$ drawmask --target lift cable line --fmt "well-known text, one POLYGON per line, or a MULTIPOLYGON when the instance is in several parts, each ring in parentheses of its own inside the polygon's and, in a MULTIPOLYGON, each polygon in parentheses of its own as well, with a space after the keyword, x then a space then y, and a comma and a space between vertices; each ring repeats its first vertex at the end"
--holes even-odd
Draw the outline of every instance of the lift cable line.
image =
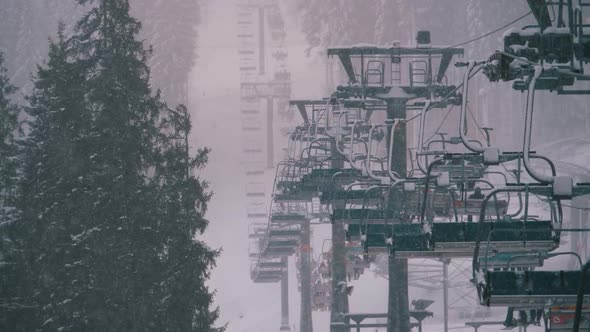
POLYGON ((511 25, 516 23, 532 14, 532 11, 529 11, 529 12, 504 25, 503 26, 498 28, 483 35, 467 41, 450 46, 449 48, 453 48, 463 46, 482 39, 487 37, 504 29, 505 29, 511 25))
MULTIPOLYGON (((530 11, 525 14, 506 24, 501 27, 496 29, 476 38, 463 42, 454 45, 447 48, 449 49, 466 45, 476 41, 480 40, 509 27, 511 25, 516 23, 532 14, 532 11, 530 11)), ((418 115, 417 115, 405 121, 409 122, 420 116, 418 115)), ((455 91, 456 91, 462 88, 463 84, 458 85, 455 91)), ((475 76, 475 72, 472 76, 469 77, 471 77, 475 76)), ((426 111, 428 112, 430 109, 426 111)), ((443 99, 444 100, 447 98, 443 99)))
POLYGON ((432 135, 426 140, 424 141, 428 142, 429 141, 437 135, 439 130, 440 130, 446 121, 448 117, 453 110, 454 109, 454 105, 452 105, 448 110, 438 127, 434 130, 432 135))

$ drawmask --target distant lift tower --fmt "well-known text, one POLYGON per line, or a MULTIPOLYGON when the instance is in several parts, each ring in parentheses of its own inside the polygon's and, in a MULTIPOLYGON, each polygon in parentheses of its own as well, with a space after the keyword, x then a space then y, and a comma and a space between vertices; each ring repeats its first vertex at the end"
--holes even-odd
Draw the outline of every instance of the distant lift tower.
POLYGON ((274 131, 273 126, 275 107, 275 102, 284 105, 290 96, 290 74, 286 68, 286 59, 287 55, 284 46, 286 33, 280 9, 276 0, 243 0, 238 3, 238 23, 239 31, 238 35, 240 62, 243 130, 250 132, 250 136, 256 137, 256 142, 248 143, 251 153, 263 154, 263 149, 262 145, 266 145, 266 168, 274 168, 274 131), (266 134, 263 136, 263 127, 266 122, 266 134), (259 105, 262 100, 266 101, 266 106, 259 105), (260 110, 265 108, 266 116, 260 110), (254 150, 251 145, 255 145, 254 150))
MULTIPOLYGON (((274 131, 273 124, 274 120, 275 102, 280 99, 288 99, 291 92, 290 74, 287 71, 275 73, 274 78, 268 82, 241 82, 241 100, 252 101, 266 100, 266 130, 267 162, 266 164, 267 168, 274 168, 274 131)), ((253 128, 261 129, 260 124, 253 121, 253 128)))
MULTIPOLYGON (((348 78, 348 85, 338 86, 334 96, 340 99, 358 98, 383 100, 386 104, 386 115, 388 119, 406 119, 406 107, 445 97, 453 92, 454 87, 445 85, 445 74, 455 55, 463 55, 463 48, 430 47, 430 33, 426 31, 418 31, 417 45, 407 47, 396 44, 389 46, 371 46, 363 45, 341 48, 328 49, 328 57, 337 56, 348 78)), ((410 317, 408 293, 408 259, 400 259, 390 255, 389 264, 389 276, 388 325, 387 332, 410 332, 410 317)), ((393 157, 392 170, 405 177, 407 170, 406 124, 400 121, 400 127, 395 130, 395 153, 393 157)), ((335 266, 334 271, 344 268, 335 266)), ((334 256, 345 254, 333 252, 334 256)), ((333 239, 333 241, 344 241, 344 239, 333 239)))
POLYGON ((290 96, 290 75, 286 68, 287 55, 283 47, 286 35, 283 18, 277 0, 239 0, 237 3, 238 47, 241 94, 240 112, 242 125, 242 140, 243 161, 247 183, 246 187, 247 215, 249 223, 251 278, 255 283, 275 283, 281 281, 281 322, 280 331, 289 331, 288 266, 288 256, 292 255, 299 242, 300 234, 299 226, 271 223, 266 201, 270 196, 267 191, 267 170, 274 167, 274 137, 273 120, 275 109, 281 110, 281 106, 290 96))

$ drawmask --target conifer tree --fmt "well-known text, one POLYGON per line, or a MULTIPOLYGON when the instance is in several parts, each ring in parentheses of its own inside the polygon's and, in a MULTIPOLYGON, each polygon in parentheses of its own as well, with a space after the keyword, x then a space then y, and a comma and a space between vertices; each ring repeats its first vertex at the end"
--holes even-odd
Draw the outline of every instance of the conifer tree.
POLYGON ((175 327, 170 330, 187 331, 209 331, 218 315, 218 309, 211 311, 212 294, 203 283, 209 276, 209 271, 218 252, 211 251, 203 242, 194 240, 195 236, 203 234, 208 223, 204 216, 211 195, 207 192, 208 184, 193 175, 206 164, 209 149, 199 149, 195 155, 191 155, 189 145, 189 136, 191 129, 191 121, 187 108, 181 105, 174 110, 168 109, 162 122, 162 134, 160 143, 162 160, 156 170, 157 176, 161 185, 160 201, 162 205, 162 220, 174 220, 175 222, 164 226, 161 230, 165 237, 164 253, 162 260, 165 281, 163 294, 168 294, 163 303, 165 314, 160 321, 166 326, 175 327))
POLYGON ((217 253, 194 238, 204 232, 207 225, 204 214, 209 196, 207 184, 191 173, 205 165, 207 149, 191 157, 188 144, 190 121, 184 106, 171 111, 150 88, 150 73, 147 63, 149 53, 137 38, 141 24, 129 15, 129 0, 77 0, 82 5, 92 6, 78 23, 73 37, 65 38, 61 32, 59 42, 52 44, 47 67, 40 68, 33 95, 30 99, 31 133, 26 146, 22 202, 23 224, 26 229, 26 257, 33 275, 31 295, 39 309, 31 320, 40 330, 83 331, 211 331, 218 311, 210 309, 213 294, 205 284, 217 253))
POLYGON ((83 84, 84 78, 77 65, 70 61, 62 25, 59 30, 58 40, 50 44, 49 58, 45 67, 39 67, 32 94, 28 99, 30 105, 27 109, 30 134, 24 145, 24 164, 20 204, 23 214, 19 222, 20 236, 24 241, 25 263, 28 268, 27 274, 30 291, 22 295, 30 299, 38 308, 28 320, 38 328, 74 330, 84 327, 78 320, 88 291, 88 261, 84 260, 91 248, 84 246, 83 242, 77 241, 88 229, 85 224, 93 189, 91 183, 87 181, 91 161, 87 150, 90 116, 83 106, 83 84))
MULTIPOLYGON (((13 104, 9 98, 16 92, 16 88, 10 84, 6 69, 4 66, 4 55, 0 52, 0 209, 0 218, 8 218, 11 213, 10 208, 14 206, 11 199, 14 195, 14 191, 16 186, 17 152, 17 146, 15 143, 15 135, 18 124, 18 117, 19 109, 17 105, 13 104)), ((0 219, 0 222, 4 222, 8 219, 0 219)))
POLYGON ((20 279, 25 272, 23 268, 20 244, 15 234, 17 230, 16 224, 19 214, 16 205, 16 197, 18 193, 19 161, 19 151, 18 140, 19 127, 18 118, 21 108, 10 100, 17 90, 9 81, 6 68, 4 66, 4 55, 0 52, 0 313, 0 330, 10 330, 9 327, 23 328, 24 321, 20 319, 22 311, 30 309, 30 302, 19 296, 22 285, 20 279))

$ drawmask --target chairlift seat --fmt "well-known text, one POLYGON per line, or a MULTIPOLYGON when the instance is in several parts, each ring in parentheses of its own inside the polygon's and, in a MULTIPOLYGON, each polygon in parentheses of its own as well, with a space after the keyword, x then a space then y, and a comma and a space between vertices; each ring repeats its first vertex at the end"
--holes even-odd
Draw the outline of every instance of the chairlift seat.
POLYGON ((379 234, 381 235, 386 234, 387 231, 391 229, 391 225, 381 224, 371 224, 363 225, 359 223, 355 224, 348 224, 347 237, 348 241, 361 241, 361 233, 366 233, 367 235, 374 234, 379 234))
POLYGON ((401 252, 420 252, 430 250, 427 236, 423 231, 421 224, 392 224, 388 225, 382 224, 369 224, 365 227, 358 224, 349 226, 348 230, 349 234, 356 234, 350 236, 351 241, 354 237, 355 241, 360 238, 360 233, 366 231, 366 246, 370 252, 386 252, 390 249, 394 250, 396 254, 405 255, 401 252), (388 242, 388 237, 391 237, 391 246, 388 242))
POLYGON ((272 228, 269 232, 269 238, 284 238, 289 239, 293 238, 295 239, 299 239, 301 235, 301 230, 299 229, 288 229, 284 230, 280 229, 272 230, 272 228))
POLYGON ((333 221, 348 224, 377 224, 398 223, 401 221, 396 216, 395 211, 378 209, 365 209, 362 208, 358 209, 334 209, 332 217, 333 221))
POLYGON ((370 204, 379 203, 383 200, 381 192, 376 190, 370 191, 368 193, 364 190, 334 190, 332 191, 327 191, 322 193, 320 198, 322 204, 326 204, 330 203, 339 205, 339 203, 344 204, 344 203, 361 205, 366 202, 370 204))
POLYGON ((295 203, 299 202, 303 203, 304 202, 311 202, 312 199, 318 195, 314 192, 308 191, 296 191, 289 193, 282 193, 274 194, 273 197, 275 202, 291 202, 295 203))
POLYGON ((302 180, 300 183, 298 183, 296 187, 298 192, 313 192, 315 193, 321 191, 321 184, 316 182, 302 180))
POLYGON ((393 249, 397 255, 403 252, 417 252, 430 251, 428 237, 424 232, 421 224, 399 224, 393 226, 393 249))
POLYGON ((263 254, 265 257, 274 258, 289 256, 293 255, 295 251, 294 248, 288 247, 267 247, 263 254))
MULTIPOLYGON (((410 213, 416 215, 420 215, 424 201, 424 188, 417 188, 417 190, 409 192, 404 191, 400 197, 392 202, 393 206, 392 209, 398 209, 400 213, 410 213)), ((426 202, 427 212, 441 217, 450 216, 453 198, 449 192, 432 191, 428 193, 426 202)))
POLYGON ((482 178, 484 174, 486 167, 480 164, 459 165, 449 164, 441 165, 433 166, 431 173, 441 173, 445 172, 449 173, 449 178, 452 180, 460 180, 470 178, 482 178))
POLYGON ((277 239, 269 239, 267 246, 269 248, 296 248, 299 244, 300 243, 296 240, 290 239, 291 240, 277 239))
MULTIPOLYGON (((551 307, 557 305, 571 305, 576 303, 576 298, 581 275, 580 271, 520 271, 516 272, 508 271, 486 271, 485 276, 485 284, 478 285, 482 291, 482 295, 481 302, 489 306, 509 306, 521 308, 532 308, 551 307)), ((584 303, 590 304, 590 288, 586 288, 584 294, 584 303)), ((590 275, 586 275, 586 283, 590 283, 590 275)))
POLYGON ((435 251, 440 252, 446 252, 463 253, 468 256, 473 255, 473 250, 478 237, 478 231, 481 231, 480 244, 481 247, 480 252, 508 252, 523 253, 538 251, 550 251, 556 248, 557 245, 552 234, 552 226, 550 221, 527 221, 526 223, 519 221, 507 221, 475 223, 468 222, 466 223, 432 223, 432 241, 435 251), (490 241, 490 246, 488 249, 488 236, 490 241))
POLYGON ((496 253, 486 256, 486 252, 480 252, 480 264, 488 269, 497 269, 520 268, 535 268, 543 265, 544 255, 532 253, 533 254, 512 253, 504 252, 496 253))
POLYGON ((301 177, 296 176, 298 177, 291 177, 287 179, 283 179, 276 182, 276 187, 282 191, 288 192, 294 189, 299 185, 301 181, 301 177))
POLYGON ((302 223, 306 220, 306 216, 303 214, 291 213, 287 213, 289 214, 275 214, 271 215, 271 222, 274 223, 298 224, 302 223))
MULTIPOLYGON (((455 201, 455 208, 457 209, 457 213, 461 215, 479 215, 483 201, 483 199, 468 199, 465 201, 455 201)), ((508 202, 505 200, 498 200, 496 205, 492 199, 487 204, 485 212, 485 216, 495 216, 499 214, 501 217, 507 213, 508 206, 508 202)))
POLYGON ((346 175, 340 175, 333 178, 331 177, 313 177, 309 175, 305 175, 302 180, 298 186, 299 190, 304 191, 316 191, 321 192, 335 188, 339 188, 350 184, 361 179, 366 180, 360 175, 353 175, 349 173, 346 175))
POLYGON ((261 262, 259 263, 259 267, 260 269, 279 270, 283 269, 287 266, 285 264, 279 261, 277 262, 261 262))
POLYGON ((251 276, 252 281, 256 283, 275 283, 280 281, 282 277, 282 272, 281 275, 275 274, 255 274, 251 276))

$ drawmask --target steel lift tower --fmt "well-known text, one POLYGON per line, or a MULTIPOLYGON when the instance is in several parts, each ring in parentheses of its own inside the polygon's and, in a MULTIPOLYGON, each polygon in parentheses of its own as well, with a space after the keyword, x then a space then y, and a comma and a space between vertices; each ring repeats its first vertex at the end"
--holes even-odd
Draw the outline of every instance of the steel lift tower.
MULTIPOLYGON (((430 32, 420 31, 417 38, 417 46, 403 47, 399 45, 385 46, 372 46, 362 45, 344 48, 328 48, 327 56, 337 56, 348 78, 348 86, 338 86, 335 96, 346 98, 356 97, 362 99, 372 98, 386 101, 386 118, 391 119, 406 119, 406 107, 416 101, 447 96, 454 88, 444 85, 445 74, 454 56, 463 54, 463 48, 430 47, 430 32)), ((389 292, 387 326, 388 332, 410 332, 410 320, 408 290, 408 266, 407 259, 400 259, 390 255, 389 268, 389 292)), ((406 125, 402 121, 395 131, 396 146, 392 170, 405 177, 407 173, 406 125)), ((337 312, 344 309, 343 298, 334 298, 333 310, 337 312)), ((344 236, 335 231, 333 241, 335 249, 341 248, 336 243, 344 243, 344 236)), ((334 262, 339 262, 344 253, 334 250, 334 262)), ((344 270, 344 266, 334 266, 334 271, 344 270)), ((334 326, 332 332, 340 332, 345 330, 334 326)))

